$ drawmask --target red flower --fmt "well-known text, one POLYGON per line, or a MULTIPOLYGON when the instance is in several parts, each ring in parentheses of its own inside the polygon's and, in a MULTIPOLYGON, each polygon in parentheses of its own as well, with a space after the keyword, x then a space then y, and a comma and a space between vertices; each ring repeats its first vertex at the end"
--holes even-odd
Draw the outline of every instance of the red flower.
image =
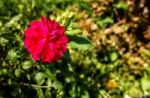
POLYGON ((42 17, 40 21, 35 20, 30 22, 30 27, 28 28, 24 31, 25 37, 24 44, 28 51, 29 52, 31 53, 33 59, 36 60, 41 60, 43 62, 47 62, 52 63, 52 62, 60 60, 63 54, 67 49, 66 45, 68 41, 68 39, 65 35, 64 30, 65 29, 64 26, 60 26, 59 23, 54 20, 47 19, 46 17, 42 17))

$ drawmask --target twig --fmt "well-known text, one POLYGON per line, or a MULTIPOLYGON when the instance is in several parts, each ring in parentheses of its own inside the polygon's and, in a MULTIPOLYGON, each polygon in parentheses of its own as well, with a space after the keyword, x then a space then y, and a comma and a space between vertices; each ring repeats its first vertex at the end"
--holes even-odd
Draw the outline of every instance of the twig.
POLYGON ((21 85, 26 86, 30 86, 36 88, 50 88, 52 86, 42 86, 34 84, 22 83, 21 84, 21 85))

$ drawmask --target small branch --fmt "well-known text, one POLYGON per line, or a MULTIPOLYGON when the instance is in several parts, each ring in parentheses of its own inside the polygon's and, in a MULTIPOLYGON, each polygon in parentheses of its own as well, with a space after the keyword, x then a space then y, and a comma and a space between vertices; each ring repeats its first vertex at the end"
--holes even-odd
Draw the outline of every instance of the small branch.
POLYGON ((34 84, 22 83, 21 84, 21 85, 26 86, 28 86, 36 88, 50 88, 52 86, 42 86, 34 84))

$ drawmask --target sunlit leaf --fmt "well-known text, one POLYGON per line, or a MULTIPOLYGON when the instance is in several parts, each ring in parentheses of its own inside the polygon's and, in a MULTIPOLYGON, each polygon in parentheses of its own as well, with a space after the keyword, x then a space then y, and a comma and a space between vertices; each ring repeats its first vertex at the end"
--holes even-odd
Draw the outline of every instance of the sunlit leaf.
POLYGON ((22 64, 22 68, 27 70, 28 69, 32 67, 32 62, 28 60, 28 61, 23 62, 22 64))
POLYGON ((20 77, 22 72, 23 71, 19 68, 15 70, 15 73, 16 77, 20 77))
POLYGON ((121 1, 116 4, 114 4, 114 7, 118 8, 116 9, 120 9, 127 10, 128 8, 128 7, 126 3, 127 2, 121 1))
POLYGON ((86 50, 92 47, 92 45, 90 41, 90 40, 87 39, 87 38, 80 36, 69 36, 70 43, 68 45, 73 48, 81 50, 86 50))
POLYGON ((5 37, 0 37, 0 45, 2 46, 4 46, 10 41, 4 38, 5 37))
POLYGON ((37 74, 36 72, 35 79, 39 85, 42 85, 45 81, 45 74, 41 72, 38 72, 37 74))
POLYGON ((12 49, 8 51, 7 58, 12 61, 14 62, 17 58, 17 52, 13 49, 12 49))
POLYGON ((113 61, 117 60, 118 57, 118 53, 117 52, 113 52, 110 54, 110 58, 112 62, 113 61))
POLYGON ((71 30, 67 30, 66 33, 68 35, 72 35, 70 36, 79 34, 83 31, 82 30, 78 29, 73 30, 75 29, 71 30))
POLYGON ((52 85, 55 89, 62 90, 63 86, 59 81, 54 81, 52 84, 52 85))
POLYGON ((109 25, 114 23, 114 20, 110 17, 106 17, 104 18, 103 18, 98 21, 97 20, 97 24, 101 27, 105 27, 109 25))

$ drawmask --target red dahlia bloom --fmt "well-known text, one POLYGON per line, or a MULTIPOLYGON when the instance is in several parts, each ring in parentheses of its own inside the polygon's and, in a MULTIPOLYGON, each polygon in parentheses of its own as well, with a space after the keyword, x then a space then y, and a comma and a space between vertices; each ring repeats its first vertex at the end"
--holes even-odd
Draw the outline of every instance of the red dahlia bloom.
POLYGON ((67 49, 66 45, 68 41, 68 39, 65 34, 64 26, 60 26, 60 24, 54 20, 47 19, 46 17, 42 17, 41 20, 37 21, 38 20, 32 21, 30 23, 30 27, 28 28, 24 31, 25 37, 24 44, 28 52, 31 53, 33 59, 36 60, 41 60, 43 62, 47 62, 52 63, 52 62, 60 60, 63 54, 67 49))

